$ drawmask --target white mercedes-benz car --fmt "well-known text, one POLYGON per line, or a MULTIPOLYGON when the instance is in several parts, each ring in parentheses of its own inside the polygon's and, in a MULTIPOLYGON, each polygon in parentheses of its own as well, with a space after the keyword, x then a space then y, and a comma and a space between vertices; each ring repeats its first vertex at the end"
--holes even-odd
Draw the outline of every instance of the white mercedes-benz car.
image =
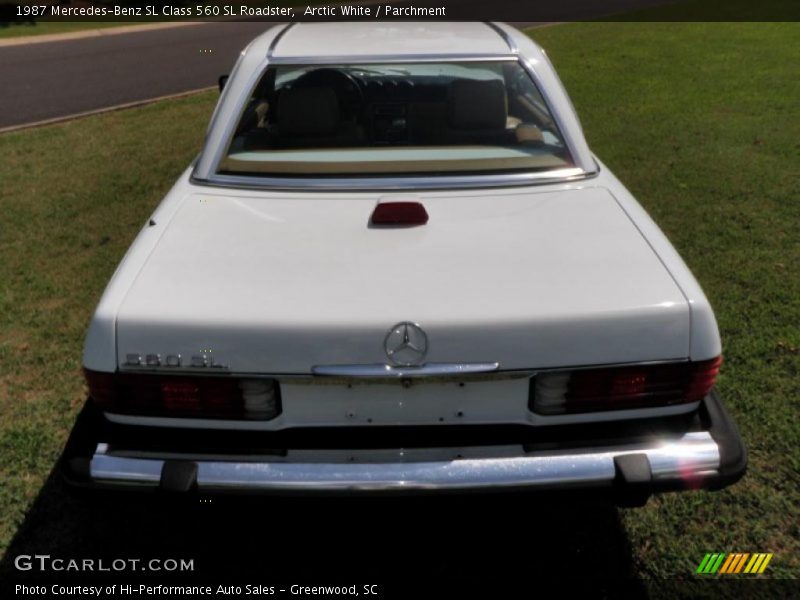
POLYGON ((636 200, 589 149, 570 101, 543 50, 510 25, 490 23, 360 23, 296 23, 271 28, 243 50, 221 94, 201 152, 149 218, 104 291, 89 326, 83 361, 90 395, 63 456, 69 481, 99 487, 195 492, 402 492, 470 490, 590 490, 632 505, 663 489, 722 488, 742 476, 747 460, 740 436, 713 388, 721 361, 721 344, 712 308, 686 265, 636 200))

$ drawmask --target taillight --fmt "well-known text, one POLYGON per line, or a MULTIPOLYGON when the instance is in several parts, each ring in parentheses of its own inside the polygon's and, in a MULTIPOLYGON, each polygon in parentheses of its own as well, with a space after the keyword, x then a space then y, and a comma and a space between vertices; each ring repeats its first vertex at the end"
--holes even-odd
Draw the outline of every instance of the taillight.
POLYGON ((712 389, 722 361, 721 356, 710 360, 691 362, 549 372, 539 374, 531 380, 530 408, 534 412, 545 415, 604 411, 664 406, 700 401, 712 389))
POLYGON ((270 420, 281 413, 280 391, 278 383, 273 379, 241 379, 228 377, 127 373, 104 373, 84 369, 90 395, 101 409, 113 413, 155 416, 270 420))

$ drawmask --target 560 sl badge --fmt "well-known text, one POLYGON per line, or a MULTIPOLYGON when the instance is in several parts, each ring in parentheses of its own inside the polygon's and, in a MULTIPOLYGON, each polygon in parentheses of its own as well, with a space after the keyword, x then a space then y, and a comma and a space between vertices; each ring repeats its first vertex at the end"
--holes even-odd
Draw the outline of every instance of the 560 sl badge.
POLYGON ((199 354, 191 355, 185 365, 181 354, 171 354, 165 355, 162 360, 162 355, 157 353, 151 354, 127 353, 125 362, 123 366, 130 367, 161 368, 161 367, 172 368, 203 368, 228 369, 227 365, 216 362, 210 350, 203 350, 199 354))

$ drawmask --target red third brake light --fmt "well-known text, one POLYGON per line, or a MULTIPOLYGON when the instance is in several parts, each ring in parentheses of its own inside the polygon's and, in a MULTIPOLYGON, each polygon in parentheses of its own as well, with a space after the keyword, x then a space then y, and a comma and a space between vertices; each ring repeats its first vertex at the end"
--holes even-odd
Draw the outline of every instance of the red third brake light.
POLYGON ((590 369, 542 373, 532 380, 531 409, 541 414, 578 413, 664 406, 701 401, 712 389, 722 361, 720 357, 704 361, 590 369))
POLYGON ((376 226, 408 226, 423 225, 427 223, 429 218, 428 214, 424 207, 421 203, 414 201, 397 201, 395 202, 383 202, 378 204, 375 208, 371 217, 370 224, 376 226))

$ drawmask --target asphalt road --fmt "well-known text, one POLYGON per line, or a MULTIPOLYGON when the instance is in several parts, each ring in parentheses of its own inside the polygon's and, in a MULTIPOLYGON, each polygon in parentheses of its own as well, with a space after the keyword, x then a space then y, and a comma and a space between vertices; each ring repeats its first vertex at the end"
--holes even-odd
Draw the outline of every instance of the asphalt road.
MULTIPOLYGON (((51 42, 0 47, 0 71, 3 83, 0 89, 0 129, 8 127, 75 115, 81 113, 198 89, 215 85, 219 75, 229 72, 238 54, 251 39, 270 27, 271 23, 255 22, 220 22, 51 42)), ((500 20, 514 21, 513 15, 528 14, 542 22, 563 20, 565 14, 589 18, 651 5, 668 3, 675 0, 568 0, 534 9, 523 0, 493 0, 492 12, 500 20)), ((486 0, 458 0, 459 15, 483 14, 486 9, 486 0)), ((518 27, 534 23, 515 23, 518 27)))
POLYGON ((4 84, 0 93, 0 128, 75 114, 107 107, 194 90, 215 85, 219 75, 229 72, 238 54, 250 40, 272 25, 264 22, 201 23, 190 26, 28 45, 0 47, 0 71, 3 75, 4 84))

